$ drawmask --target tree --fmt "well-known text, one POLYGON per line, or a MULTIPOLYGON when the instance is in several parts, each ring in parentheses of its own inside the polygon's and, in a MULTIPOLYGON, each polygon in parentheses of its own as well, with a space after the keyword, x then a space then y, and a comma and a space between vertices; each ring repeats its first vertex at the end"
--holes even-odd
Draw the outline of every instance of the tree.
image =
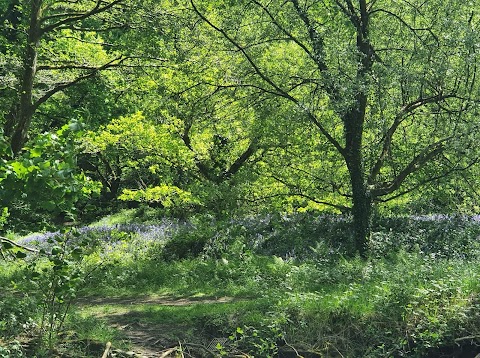
MULTIPOLYGON (((231 88, 220 89, 210 82, 213 72, 220 74, 224 66, 219 64, 224 60, 217 56, 218 63, 215 69, 209 68, 212 64, 204 59, 211 53, 205 45, 210 38, 196 31, 196 21, 188 10, 180 5, 172 5, 167 1, 154 4, 145 18, 155 25, 145 29, 141 33, 137 31, 129 33, 128 43, 133 43, 137 51, 142 51, 151 56, 156 54, 164 59, 164 66, 161 70, 148 68, 143 73, 139 71, 136 82, 132 87, 137 88, 128 94, 160 132, 166 123, 175 130, 175 134, 191 157, 193 165, 180 172, 173 182, 180 188, 191 191, 201 197, 204 205, 217 213, 237 205, 240 194, 239 186, 251 180, 246 178, 245 171, 249 171, 264 151, 263 134, 259 129, 258 114, 261 102, 242 90, 231 88), (198 36, 190 36, 195 32, 198 36), (159 27, 159 22, 165 26, 159 27)), ((150 181, 145 180, 145 185, 158 185, 158 181, 150 175, 150 181)))
POLYGON ((9 140, 13 154, 17 155, 26 143, 34 115, 40 106, 44 105, 50 98, 83 81, 93 78, 102 71, 125 64, 126 58, 119 53, 105 51, 110 45, 104 42, 100 34, 122 26, 121 19, 114 20, 114 12, 122 10, 126 0, 96 1, 92 0, 76 1, 58 1, 34 0, 30 1, 12 0, 7 4, 1 4, 6 8, 5 23, 7 29, 3 34, 7 41, 2 41, 6 56, 17 60, 18 67, 13 70, 13 81, 3 83, 2 90, 13 94, 8 111, 5 115, 4 134, 9 140))
MULTIPOLYGON (((8 216, 8 224, 13 226, 18 230, 46 229, 65 221, 75 220, 79 208, 78 203, 90 197, 93 193, 98 191, 98 185, 83 174, 77 167, 77 144, 83 133, 79 122, 72 122, 54 132, 41 134, 32 138, 28 146, 16 158, 6 159, 0 159, 0 206, 8 216)), ((10 144, 4 140, 0 140, 0 152, 4 158, 10 144)), ((7 215, 1 216, 6 219, 7 215)))
POLYGON ((349 191, 341 194, 351 200, 356 251, 364 255, 370 230, 371 208, 374 203, 391 200, 424 184, 470 167, 476 163, 478 154, 473 145, 478 134, 478 125, 475 117, 478 111, 477 91, 478 31, 477 9, 459 1, 396 2, 388 0, 345 0, 323 1, 298 0, 276 1, 248 0, 236 2, 190 0, 192 9, 208 28, 216 34, 215 46, 235 65, 235 78, 218 78, 218 86, 250 88, 261 94, 296 105, 298 118, 307 119, 317 130, 320 138, 328 143, 328 151, 334 152, 348 172, 349 191))
POLYGON ((96 180, 102 183, 104 199, 117 199, 124 190, 145 190, 154 186, 164 185, 175 186, 182 185, 178 182, 179 172, 188 171, 193 165, 193 161, 189 152, 177 135, 174 126, 167 124, 156 124, 152 121, 146 119, 140 112, 133 115, 116 119, 94 131, 87 132, 83 139, 83 153, 80 166, 96 180))

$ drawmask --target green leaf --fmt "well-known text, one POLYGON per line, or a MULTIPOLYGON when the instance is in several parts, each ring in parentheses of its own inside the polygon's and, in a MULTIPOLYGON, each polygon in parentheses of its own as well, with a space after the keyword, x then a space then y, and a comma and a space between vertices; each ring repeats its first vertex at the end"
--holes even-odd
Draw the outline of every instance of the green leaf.
POLYGON ((83 253, 83 250, 80 248, 78 247, 73 250, 72 249, 71 255, 73 258, 77 260, 81 258, 83 253))
POLYGON ((44 201, 46 202, 42 202, 41 205, 43 208, 49 211, 53 211, 56 207, 57 206, 55 202, 53 201, 44 201))
POLYGON ((54 246, 51 251, 51 254, 55 256, 59 255, 62 251, 61 247, 57 246, 54 246))
POLYGON ((3 248, 8 249, 6 250, 13 248, 13 245, 10 243, 6 241, 2 241, 2 244, 3 248))
POLYGON ((26 253, 22 251, 19 251, 15 253, 16 258, 22 259, 27 257, 27 254, 26 253))

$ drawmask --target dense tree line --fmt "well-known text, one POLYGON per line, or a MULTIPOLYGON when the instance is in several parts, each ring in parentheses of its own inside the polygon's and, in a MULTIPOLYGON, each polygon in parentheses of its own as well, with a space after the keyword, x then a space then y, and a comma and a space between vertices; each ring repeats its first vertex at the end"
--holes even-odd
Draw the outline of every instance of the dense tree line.
POLYGON ((205 0, 174 1, 120 0, 91 1, 1 0, 0 109, 3 131, 1 145, 0 204, 18 219, 51 222, 52 215, 61 221, 88 213, 92 205, 112 211, 122 201, 134 206, 143 203, 163 208, 176 216, 208 210, 218 215, 235 212, 311 210, 352 213, 355 234, 354 251, 364 252, 374 211, 414 212, 453 211, 473 212, 477 211, 478 101, 479 13, 475 4, 452 1, 333 0, 329 1, 294 0, 282 1, 243 0, 234 2, 205 0))

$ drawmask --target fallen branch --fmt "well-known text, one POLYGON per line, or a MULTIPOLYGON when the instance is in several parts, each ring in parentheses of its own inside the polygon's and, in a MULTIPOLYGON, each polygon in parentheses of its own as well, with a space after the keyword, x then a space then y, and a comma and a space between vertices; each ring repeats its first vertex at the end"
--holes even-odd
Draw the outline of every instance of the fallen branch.
POLYGON ((22 245, 13 241, 9 239, 4 237, 0 237, 0 241, 3 245, 3 243, 7 243, 11 245, 22 249, 30 252, 37 253, 39 252, 39 250, 22 245))
POLYGON ((107 358, 109 354, 111 347, 111 342, 107 342, 105 351, 104 352, 102 356, 102 358, 107 358))
POLYGON ((177 351, 177 347, 173 347, 175 348, 171 348, 165 351, 161 354, 159 358, 165 358, 167 357, 172 353, 177 351))
POLYGON ((457 343, 468 340, 471 340, 480 339, 480 335, 471 335, 473 336, 467 336, 458 338, 457 337, 454 341, 457 343))

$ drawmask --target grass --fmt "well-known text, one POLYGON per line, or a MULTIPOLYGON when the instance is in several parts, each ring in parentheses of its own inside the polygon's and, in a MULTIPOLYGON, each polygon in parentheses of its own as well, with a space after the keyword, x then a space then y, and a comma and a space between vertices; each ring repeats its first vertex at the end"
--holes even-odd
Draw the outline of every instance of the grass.
MULTIPOLYGON (((423 219, 418 224, 422 230, 409 218, 403 227, 397 220, 385 221, 373 236, 370 258, 366 259, 345 256, 342 247, 331 241, 326 233, 335 224, 336 235, 342 234, 343 221, 302 218, 289 220, 288 225, 280 218, 223 222, 202 221, 170 231, 171 236, 154 239, 147 238, 141 231, 124 234, 88 234, 94 244, 79 263, 89 277, 77 290, 79 296, 66 324, 66 330, 75 332, 75 341, 113 342, 115 346, 127 349, 133 331, 159 336, 158 347, 166 348, 178 344, 208 345, 214 337, 225 337, 229 340, 219 351, 233 354, 240 351, 258 357, 275 356, 279 351, 288 352, 294 347, 305 355, 328 357, 445 356, 472 352, 480 341, 480 270, 477 234, 478 224, 470 222, 445 222, 449 218, 433 219, 428 225, 423 219), (401 228, 406 239, 400 241, 398 231, 390 231, 389 223, 401 228), (400 243, 393 249, 392 239, 400 243), (450 237, 438 236, 445 231, 450 237)), ((29 299, 35 300, 35 292, 24 281, 31 273, 31 258, 14 262, 0 262, 0 284, 11 289, 3 295, 28 294, 29 299)), ((0 330, 7 338, 1 347, 23 332, 4 323, 12 319, 10 305, 17 304, 13 314, 19 322, 38 319, 38 312, 29 304, 9 298, 0 310, 0 330)), ((88 351, 77 347, 77 356, 88 356, 88 351)), ((113 221, 103 220, 103 226, 113 221)))

